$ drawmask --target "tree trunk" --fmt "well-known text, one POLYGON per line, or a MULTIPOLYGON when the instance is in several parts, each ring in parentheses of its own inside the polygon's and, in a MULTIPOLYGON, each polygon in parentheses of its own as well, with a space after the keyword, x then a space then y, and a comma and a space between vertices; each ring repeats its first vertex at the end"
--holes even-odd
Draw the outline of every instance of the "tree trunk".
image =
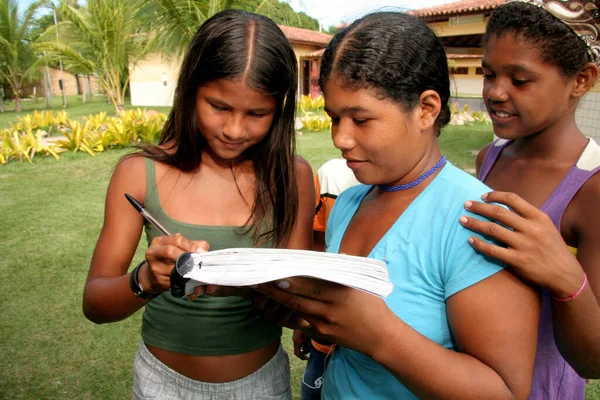
POLYGON ((22 111, 21 99, 20 92, 20 85, 17 81, 14 86, 15 106, 15 112, 19 113, 20 112, 22 111))
POLYGON ((54 106, 52 89, 49 70, 47 64, 45 67, 44 79, 46 103, 49 108, 53 108, 54 106))
POLYGON ((92 85, 91 84, 91 79, 90 75, 87 75, 86 83, 88 91, 88 100, 91 101, 92 101, 93 97, 92 85))
POLYGON ((3 113, 5 112, 5 109, 3 99, 4 95, 4 91, 3 87, 0 86, 0 112, 3 113))
POLYGON ((82 85, 82 102, 85 103, 86 103, 87 99, 87 81, 85 76, 84 75, 82 81, 81 87, 82 85))

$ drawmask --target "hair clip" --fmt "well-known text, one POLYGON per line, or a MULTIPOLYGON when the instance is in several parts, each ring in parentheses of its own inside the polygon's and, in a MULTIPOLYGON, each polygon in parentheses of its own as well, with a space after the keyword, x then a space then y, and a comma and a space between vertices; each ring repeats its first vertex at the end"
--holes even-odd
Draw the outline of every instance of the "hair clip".
POLYGON ((586 43, 592 61, 600 66, 600 40, 599 36, 600 26, 600 10, 594 1, 586 0, 580 0, 576 1, 568 0, 551 0, 547 1, 541 0, 507 0, 507 3, 518 1, 531 4, 540 7, 551 14, 565 24, 580 38, 586 43))

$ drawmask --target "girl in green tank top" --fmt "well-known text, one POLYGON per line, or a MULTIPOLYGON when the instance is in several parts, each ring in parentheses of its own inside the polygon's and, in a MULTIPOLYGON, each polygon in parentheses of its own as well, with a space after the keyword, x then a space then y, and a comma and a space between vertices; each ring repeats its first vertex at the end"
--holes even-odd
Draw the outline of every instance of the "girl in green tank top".
POLYGON ((211 296, 212 287, 201 288, 192 299, 175 299, 169 292, 169 275, 177 258, 182 252, 215 250, 231 247, 272 247, 310 249, 315 196, 310 166, 295 154, 294 117, 297 82, 296 58, 287 38, 275 23, 266 17, 237 10, 216 13, 201 26, 190 43, 181 66, 173 106, 157 146, 147 146, 121 160, 115 169, 108 188, 104 224, 94 252, 84 293, 83 307, 86 317, 96 323, 121 321, 144 307, 141 345, 135 360, 133 398, 290 398, 289 367, 285 353, 280 348, 281 328, 258 313, 248 299, 234 296, 222 297, 211 296), (164 235, 145 221, 125 199, 126 192, 143 204, 172 235, 164 235), (148 243, 145 260, 132 260, 143 230, 148 243), (128 274, 130 264, 138 265, 128 274))

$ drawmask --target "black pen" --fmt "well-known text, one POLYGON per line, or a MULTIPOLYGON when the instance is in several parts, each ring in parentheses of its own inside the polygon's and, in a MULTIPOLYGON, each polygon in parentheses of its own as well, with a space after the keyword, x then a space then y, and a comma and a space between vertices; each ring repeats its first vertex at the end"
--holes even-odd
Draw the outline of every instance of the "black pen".
POLYGON ((170 235, 170 234, 138 201, 127 193, 125 193, 125 196, 130 203, 144 218, 158 229, 165 235, 170 235))

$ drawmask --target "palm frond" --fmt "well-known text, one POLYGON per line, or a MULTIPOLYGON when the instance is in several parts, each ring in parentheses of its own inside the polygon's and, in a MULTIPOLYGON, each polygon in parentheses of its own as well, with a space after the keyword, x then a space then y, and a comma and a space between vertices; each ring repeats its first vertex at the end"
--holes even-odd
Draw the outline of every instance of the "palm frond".
POLYGON ((24 13, 21 19, 20 27, 17 31, 17 37, 24 39, 26 36, 32 24, 33 24, 35 15, 39 8, 45 5, 48 2, 45 0, 38 0, 30 5, 24 13))
POLYGON ((39 61, 41 66, 46 62, 58 62, 58 60, 75 65, 82 73, 89 74, 93 74, 97 69, 97 65, 92 61, 83 56, 82 54, 66 44, 58 42, 42 42, 34 44, 34 47, 40 52, 45 54, 39 61))
MULTIPOLYGON (((64 0, 62 0, 58 11, 61 18, 67 20, 69 24, 72 24, 77 32, 81 35, 80 37, 87 39, 91 47, 95 48, 99 45, 98 40, 98 27, 93 26, 90 20, 92 19, 87 9, 82 9, 81 11, 71 6, 64 0)), ((91 7, 96 2, 90 2, 91 7)))
POLYGON ((157 45, 164 55, 177 57, 182 55, 199 27, 209 16, 211 5, 220 1, 218 0, 208 0, 208 2, 199 0, 149 0, 140 10, 140 17, 144 18, 145 23, 153 30, 158 38, 157 45))

